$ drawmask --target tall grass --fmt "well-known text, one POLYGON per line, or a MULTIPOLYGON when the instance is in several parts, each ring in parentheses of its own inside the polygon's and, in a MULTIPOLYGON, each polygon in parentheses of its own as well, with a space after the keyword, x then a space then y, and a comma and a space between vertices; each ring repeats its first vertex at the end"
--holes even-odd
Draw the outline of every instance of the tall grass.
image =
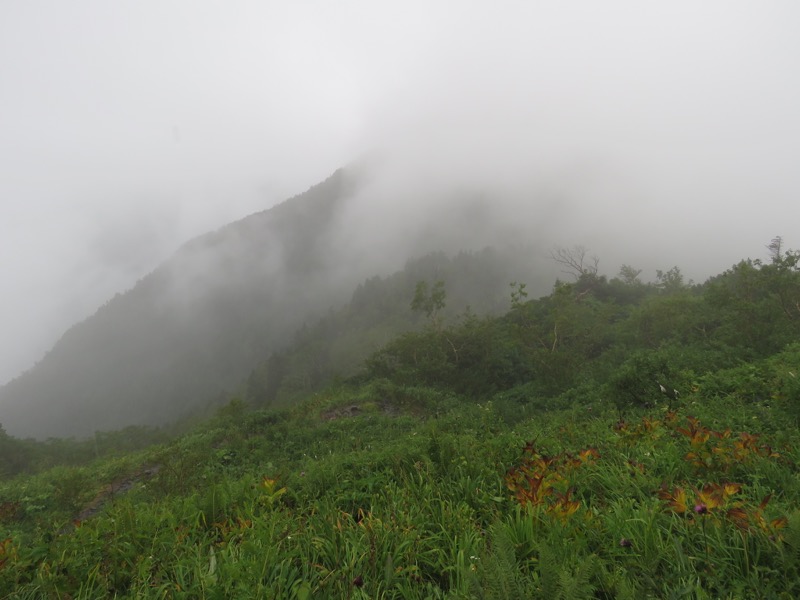
POLYGON ((725 412, 689 396, 675 412, 657 409, 620 418, 615 411, 569 409, 511 422, 491 403, 455 403, 456 398, 422 390, 370 388, 338 389, 289 414, 258 413, 221 417, 166 446, 81 468, 60 468, 0 485, 0 598, 229 598, 233 597, 312 598, 700 598, 795 597, 800 595, 800 486, 797 475, 797 430, 763 425, 760 409, 726 396, 725 412), (79 523, 70 522, 84 505, 99 497, 112 481, 136 473, 143 464, 159 466, 118 496, 106 495, 97 514, 79 523), (378 390, 398 402, 391 412, 370 407, 378 390))

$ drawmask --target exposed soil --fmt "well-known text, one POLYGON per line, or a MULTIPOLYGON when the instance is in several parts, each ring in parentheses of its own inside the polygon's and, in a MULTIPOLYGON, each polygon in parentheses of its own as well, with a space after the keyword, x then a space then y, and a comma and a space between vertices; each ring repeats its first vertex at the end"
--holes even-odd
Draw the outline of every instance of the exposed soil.
MULTIPOLYGON (((325 421, 330 421, 345 418, 350 418, 359 416, 363 414, 368 414, 358 405, 345 406, 321 413, 320 418, 325 421)), ((390 416, 394 416, 398 415, 400 411, 387 400, 380 401, 381 412, 386 415, 390 416)))
POLYGON ((345 418, 354 417, 363 413, 362 409, 356 405, 351 405, 351 406, 334 409, 321 414, 322 420, 329 421, 345 418))
POLYGON ((139 482, 149 479, 159 472, 161 464, 152 464, 144 467, 133 474, 115 481, 101 489, 92 501, 88 503, 80 513, 75 516, 71 526, 67 526, 59 532, 66 533, 79 523, 97 515, 109 501, 129 491, 139 482))

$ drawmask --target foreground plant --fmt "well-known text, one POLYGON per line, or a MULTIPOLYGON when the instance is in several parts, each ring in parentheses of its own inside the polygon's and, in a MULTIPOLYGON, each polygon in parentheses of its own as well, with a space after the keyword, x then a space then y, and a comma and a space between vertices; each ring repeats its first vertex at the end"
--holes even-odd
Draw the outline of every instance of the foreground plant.
POLYGON ((549 456, 540 453, 536 450, 534 442, 529 442, 524 449, 524 457, 521 464, 508 472, 505 478, 507 488, 514 494, 514 498, 523 506, 543 507, 545 513, 563 521, 577 512, 582 504, 573 497, 574 492, 571 479, 575 471, 587 465, 595 463, 600 456, 596 448, 584 449, 575 454, 565 453, 549 456))

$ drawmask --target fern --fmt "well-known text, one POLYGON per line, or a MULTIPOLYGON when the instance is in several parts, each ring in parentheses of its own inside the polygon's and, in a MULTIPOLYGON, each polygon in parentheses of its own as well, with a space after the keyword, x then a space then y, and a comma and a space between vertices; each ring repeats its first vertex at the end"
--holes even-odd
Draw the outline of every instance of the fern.
POLYGON ((523 574, 518 563, 515 545, 509 532, 506 528, 500 525, 495 525, 491 531, 491 546, 481 561, 480 586, 480 596, 489 599, 509 599, 530 598, 535 596, 535 585, 531 578, 523 574))
POLYGON ((637 600, 643 596, 637 588, 636 582, 630 579, 625 569, 620 567, 610 570, 608 564, 602 566, 600 574, 600 593, 604 593, 605 597, 614 598, 618 600, 637 600))
POLYGON ((784 534, 784 538, 787 545, 791 548, 794 561, 798 561, 800 558, 800 511, 795 511, 787 518, 788 522, 784 534))
POLYGON ((558 574, 557 591, 556 598, 559 600, 583 600, 594 597, 595 586, 591 583, 598 564, 598 560, 596 555, 590 555, 579 560, 574 569, 567 567, 563 567, 558 574))
POLYGON ((783 536, 786 549, 783 558, 783 570, 788 576, 795 575, 800 571, 800 511, 795 511, 788 516, 788 521, 787 526, 783 532, 783 536))

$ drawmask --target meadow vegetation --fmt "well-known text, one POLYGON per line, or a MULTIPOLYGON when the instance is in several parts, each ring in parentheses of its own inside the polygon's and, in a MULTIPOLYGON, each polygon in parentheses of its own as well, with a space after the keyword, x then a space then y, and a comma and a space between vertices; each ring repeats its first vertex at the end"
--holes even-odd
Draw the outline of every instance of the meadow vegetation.
MULTIPOLYGON (((549 295, 528 300, 525 284, 512 283, 510 309, 500 316, 481 316, 468 311, 446 318, 447 282, 427 281, 404 304, 419 313, 420 327, 391 339, 345 378, 324 371, 302 400, 278 406, 264 395, 266 369, 213 417, 176 436, 153 430, 118 432, 98 436, 94 442, 17 440, 0 432, 4 471, 0 486, 0 598, 548 598, 800 598, 800 380, 800 253, 784 250, 777 239, 767 262, 744 261, 699 286, 685 282, 678 269, 660 272, 656 283, 641 283, 638 272, 627 265, 610 281, 572 250, 560 256, 579 260, 570 282, 557 282, 549 295)), ((312 366, 306 335, 282 355, 297 374, 312 366)), ((340 348, 347 328, 330 327, 318 346, 340 348)), ((327 324, 353 317, 345 311, 327 316, 327 324)))

